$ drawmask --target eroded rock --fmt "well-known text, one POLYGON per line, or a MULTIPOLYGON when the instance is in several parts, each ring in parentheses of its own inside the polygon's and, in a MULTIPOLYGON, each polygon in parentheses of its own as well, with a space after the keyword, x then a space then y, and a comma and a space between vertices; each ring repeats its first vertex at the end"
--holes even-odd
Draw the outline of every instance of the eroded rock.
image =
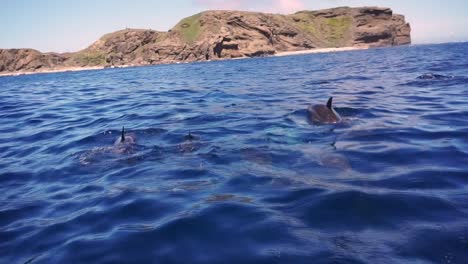
POLYGON ((29 72, 62 69, 73 67, 140 65, 213 60, 246 57, 268 56, 280 52, 305 50, 314 48, 349 47, 356 46, 363 47, 378 47, 411 44, 411 28, 402 15, 395 15, 390 8, 372 7, 364 7, 358 8, 341 7, 316 11, 302 11, 289 15, 234 11, 206 11, 184 19, 167 32, 138 29, 127 29, 107 34, 84 50, 68 54, 44 53, 31 49, 0 49, 0 72, 29 72))

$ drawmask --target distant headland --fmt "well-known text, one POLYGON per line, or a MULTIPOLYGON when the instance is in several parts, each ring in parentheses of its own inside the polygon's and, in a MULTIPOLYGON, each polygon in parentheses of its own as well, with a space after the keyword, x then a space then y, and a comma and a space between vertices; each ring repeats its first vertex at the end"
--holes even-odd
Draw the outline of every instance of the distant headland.
POLYGON ((140 29, 126 29, 107 34, 85 49, 74 53, 42 53, 33 49, 0 49, 0 75, 102 68, 146 65, 214 60, 288 54, 295 52, 316 52, 322 49, 326 51, 345 49, 381 47, 411 44, 411 29, 403 15, 394 14, 390 8, 376 7, 363 7, 357 8, 339 7, 316 11, 302 11, 289 15, 272 14, 238 11, 206 11, 183 19, 168 32, 140 29))

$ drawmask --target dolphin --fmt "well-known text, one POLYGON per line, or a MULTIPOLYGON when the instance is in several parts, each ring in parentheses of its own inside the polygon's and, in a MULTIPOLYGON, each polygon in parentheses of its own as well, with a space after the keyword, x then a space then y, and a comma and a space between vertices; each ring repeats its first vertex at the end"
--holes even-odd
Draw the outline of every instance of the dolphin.
POLYGON ((126 154, 134 154, 137 147, 136 144, 136 138, 135 134, 131 133, 126 134, 124 126, 122 128, 121 135, 117 138, 112 146, 107 146, 95 147, 92 149, 84 152, 79 155, 80 164, 87 165, 91 163, 97 162, 101 159, 106 157, 107 154, 119 154, 117 155, 126 154))
POLYGON ((341 121, 342 120, 340 116, 334 109, 332 105, 332 103, 333 97, 330 97, 326 105, 311 105, 308 107, 308 111, 309 117, 314 123, 331 124, 337 123, 341 121))
POLYGON ((136 138, 134 134, 126 134, 125 131, 124 127, 122 127, 121 135, 116 140, 114 144, 116 153, 129 153, 133 152, 133 148, 136 143, 136 138))

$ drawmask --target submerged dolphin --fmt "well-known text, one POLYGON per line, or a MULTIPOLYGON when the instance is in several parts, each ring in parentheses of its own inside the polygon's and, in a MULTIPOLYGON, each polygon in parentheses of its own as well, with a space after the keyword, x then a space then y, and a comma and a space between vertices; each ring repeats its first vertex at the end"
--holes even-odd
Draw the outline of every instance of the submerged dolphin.
POLYGON ((416 78, 426 80, 446 80, 453 79, 454 77, 450 75, 435 74, 431 73, 427 73, 422 75, 416 78))
POLYGON ((337 123, 341 121, 341 117, 340 116, 334 109, 332 105, 332 103, 333 97, 330 97, 326 105, 310 105, 308 108, 308 112, 310 120, 315 123, 330 124, 337 123))
POLYGON ((191 134, 190 130, 188 134, 184 136, 184 142, 178 145, 178 150, 183 153, 190 153, 195 151, 199 149, 201 147, 200 146, 199 142, 197 142, 199 138, 198 136, 191 134))
POLYGON ((115 152, 120 153, 129 153, 133 152, 133 148, 136 143, 136 139, 135 135, 131 134, 126 134, 123 126, 122 129, 121 136, 116 140, 114 144, 115 148, 115 152))

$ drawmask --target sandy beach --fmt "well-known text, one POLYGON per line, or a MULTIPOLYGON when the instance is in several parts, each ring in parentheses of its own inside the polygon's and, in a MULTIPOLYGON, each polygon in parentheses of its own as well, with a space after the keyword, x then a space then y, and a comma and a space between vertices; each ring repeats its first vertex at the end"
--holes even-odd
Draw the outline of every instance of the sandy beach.
POLYGON ((307 54, 322 53, 339 52, 346 51, 359 50, 368 49, 368 47, 342 47, 340 48, 323 48, 304 50, 297 51, 283 52, 279 52, 274 55, 275 56, 283 56, 300 55, 307 54))
MULTIPOLYGON (((103 66, 92 66, 90 67, 68 67, 53 69, 33 71, 21 72, 23 71, 15 72, 4 72, 0 73, 0 76, 14 76, 36 74, 47 73, 70 72, 92 70, 97 70, 107 68, 103 66)), ((320 53, 342 52, 345 51, 359 50, 368 49, 368 47, 344 47, 340 48, 322 48, 305 50, 284 52, 278 52, 272 56, 288 56, 309 54, 320 53)), ((149 66, 147 65, 120 65, 114 67, 117 68, 136 67, 141 66, 149 66)), ((248 57, 236 58, 239 59, 248 59, 248 57)))

